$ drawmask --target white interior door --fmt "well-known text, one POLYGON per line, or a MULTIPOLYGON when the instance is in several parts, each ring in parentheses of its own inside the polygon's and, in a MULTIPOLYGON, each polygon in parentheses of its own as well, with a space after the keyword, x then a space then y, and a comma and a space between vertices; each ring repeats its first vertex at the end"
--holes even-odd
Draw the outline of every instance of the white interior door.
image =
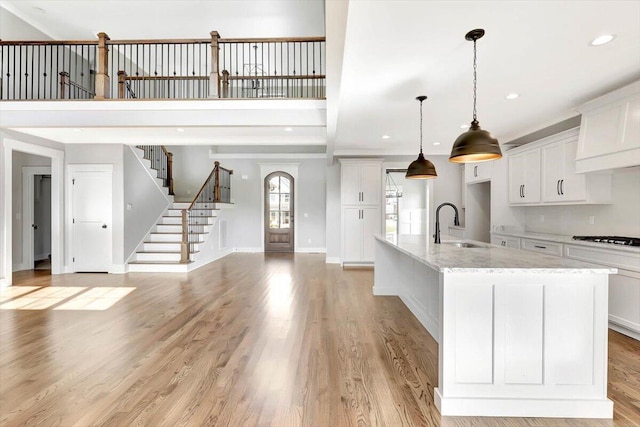
POLYGON ((72 175, 72 192, 73 264, 75 272, 106 272, 110 270, 112 265, 112 171, 74 171, 72 175))

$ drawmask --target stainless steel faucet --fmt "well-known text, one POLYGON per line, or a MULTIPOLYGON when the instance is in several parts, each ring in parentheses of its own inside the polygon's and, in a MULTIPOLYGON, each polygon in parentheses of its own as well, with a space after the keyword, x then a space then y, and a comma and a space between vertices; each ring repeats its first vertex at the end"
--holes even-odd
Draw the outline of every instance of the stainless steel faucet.
POLYGON ((453 203, 446 202, 439 205, 436 210, 436 214, 435 233, 434 238, 435 236, 435 243, 441 243, 440 236, 439 212, 442 207, 447 205, 452 207, 455 210, 454 223, 455 226, 459 226, 459 215, 457 207, 453 203))

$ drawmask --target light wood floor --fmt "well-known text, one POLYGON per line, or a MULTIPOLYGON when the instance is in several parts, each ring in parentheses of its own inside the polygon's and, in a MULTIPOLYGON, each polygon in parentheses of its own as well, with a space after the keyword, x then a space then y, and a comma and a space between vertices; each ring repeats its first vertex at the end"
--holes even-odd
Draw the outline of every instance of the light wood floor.
POLYGON ((136 287, 108 310, 61 310, 63 301, 43 310, 0 309, 0 426, 132 426, 245 426, 262 425, 287 426, 640 426, 640 343, 610 331, 609 395, 615 402, 615 420, 584 420, 441 417, 432 402, 437 369, 437 344, 396 297, 372 297, 371 290, 373 277, 372 270, 343 270, 337 265, 325 265, 323 255, 234 254, 189 274, 134 274, 122 275, 83 274, 51 276, 38 272, 14 274, 15 286, 72 287, 136 287))

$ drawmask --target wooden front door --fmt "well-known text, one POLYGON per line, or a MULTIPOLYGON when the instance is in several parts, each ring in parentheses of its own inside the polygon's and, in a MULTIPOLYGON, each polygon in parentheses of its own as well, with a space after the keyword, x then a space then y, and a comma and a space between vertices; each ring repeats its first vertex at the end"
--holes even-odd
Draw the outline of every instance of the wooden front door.
POLYGON ((265 178, 264 196, 265 204, 264 208, 265 220, 265 252, 294 252, 294 181, 291 175, 284 172, 273 172, 265 178))

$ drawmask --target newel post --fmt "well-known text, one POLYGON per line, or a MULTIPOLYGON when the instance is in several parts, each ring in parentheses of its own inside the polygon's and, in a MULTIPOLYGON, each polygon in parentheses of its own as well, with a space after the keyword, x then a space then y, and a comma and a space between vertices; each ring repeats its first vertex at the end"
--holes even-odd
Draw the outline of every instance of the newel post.
POLYGON ((215 167, 214 168, 214 202, 221 202, 220 198, 221 194, 220 189, 219 166, 220 162, 216 161, 214 163, 215 167))
POLYGON ((181 258, 180 263, 189 263, 189 253, 188 230, 188 225, 187 220, 188 222, 187 210, 183 208, 182 213, 182 228, 181 251, 181 258))
POLYGON ((168 187, 169 195, 174 195, 174 193, 172 171, 173 168, 172 163, 173 154, 171 152, 167 152, 167 173, 168 187))
POLYGON ((124 97, 124 80, 127 75, 128 74, 121 70, 119 71, 118 72, 118 98, 123 99, 124 97))
POLYGON ((209 98, 218 98, 220 94, 219 85, 220 87, 219 62, 219 47, 218 40, 220 37, 217 31, 210 31, 211 39, 211 69, 209 87, 209 98))
POLYGON ((223 70, 222 73, 222 98, 228 98, 229 96, 229 73, 227 70, 223 70))
POLYGON ((108 65, 109 61, 108 56, 108 47, 106 42, 111 39, 103 31, 98 34, 98 57, 95 91, 95 99, 106 99, 110 98, 110 82, 108 72, 108 65))
POLYGON ((70 77, 69 73, 65 71, 63 71, 59 73, 59 83, 60 89, 59 93, 60 93, 59 97, 60 99, 64 99, 66 98, 67 90, 67 85, 68 85, 70 81, 69 77, 70 77))

